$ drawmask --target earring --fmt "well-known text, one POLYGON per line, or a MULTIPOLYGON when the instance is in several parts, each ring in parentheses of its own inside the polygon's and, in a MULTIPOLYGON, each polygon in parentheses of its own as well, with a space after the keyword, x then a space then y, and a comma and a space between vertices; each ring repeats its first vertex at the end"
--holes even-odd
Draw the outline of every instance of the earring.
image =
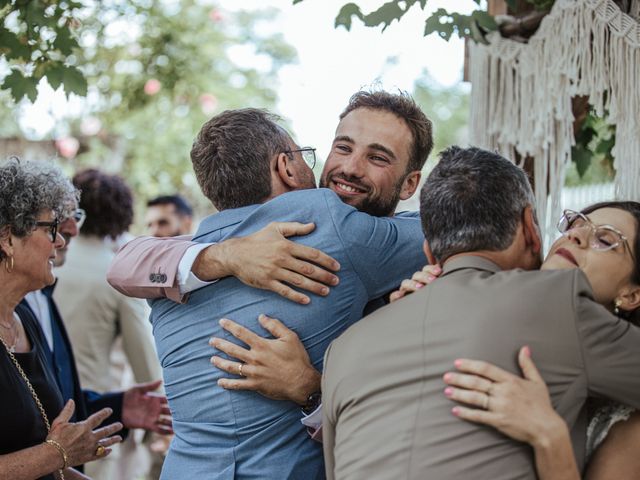
POLYGON ((620 310, 619 306, 620 307, 622 303, 622 302, 620 299, 616 299, 614 303, 614 313, 619 316, 620 310))
POLYGON ((13 256, 8 256, 6 260, 5 267, 6 270, 8 274, 12 273, 14 266, 14 260, 13 256))

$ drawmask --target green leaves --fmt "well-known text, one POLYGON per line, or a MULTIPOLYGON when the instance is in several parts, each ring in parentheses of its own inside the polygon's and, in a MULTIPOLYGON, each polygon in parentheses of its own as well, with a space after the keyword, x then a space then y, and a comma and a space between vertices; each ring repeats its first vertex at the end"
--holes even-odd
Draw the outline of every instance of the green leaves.
POLYGON ((589 112, 581 126, 579 131, 575 134, 576 145, 572 147, 571 158, 575 164, 577 172, 580 178, 583 178, 591 166, 599 162, 613 169, 613 162, 612 149, 615 143, 615 127, 607 123, 606 119, 595 116, 593 112, 589 112))
POLYGON ((19 36, 0 25, 0 54, 2 54, 9 60, 17 59, 28 60, 30 56, 31 52, 30 48, 26 45, 26 40, 24 36, 20 37, 19 36))
MULTIPOLYGON (((367 27, 373 27, 383 25, 382 32, 395 20, 400 20, 408 11, 413 5, 418 4, 422 10, 425 8, 427 0, 392 0, 385 3, 374 11, 368 14, 363 14, 359 6, 354 3, 350 3, 343 5, 335 20, 335 27, 343 26, 348 30, 350 30, 354 16, 361 20, 367 27)), ((294 4, 297 3, 303 0, 294 0, 294 4)))
POLYGON ((21 100, 26 95, 33 103, 37 96, 37 80, 32 77, 24 77, 20 71, 15 68, 4 80, 1 88, 4 89, 10 90, 13 98, 17 101, 21 100))
POLYGON ((76 61, 70 58, 79 46, 78 42, 72 32, 71 27, 77 20, 75 16, 75 10, 84 6, 78 1, 53 2, 49 0, 0 0, 0 9, 3 9, 3 15, 0 19, 0 56, 6 60, 11 69, 10 75, 6 77, 0 88, 10 91, 13 98, 16 102, 21 100, 26 96, 33 102, 37 95, 36 86, 44 76, 55 89, 64 84, 66 92, 85 95, 87 91, 87 83, 82 73, 75 67, 68 65, 76 61), (10 14, 16 20, 9 27, 4 21, 10 14))
POLYGON ((336 28, 340 26, 344 26, 348 32, 351 28, 352 22, 352 17, 355 16, 362 20, 363 20, 364 16, 361 11, 359 6, 354 3, 348 3, 343 6, 336 17, 334 25, 336 28))
POLYGON ((84 97, 87 93, 87 82, 84 76, 80 70, 72 66, 68 66, 63 68, 63 81, 65 92, 70 93, 74 93, 84 97))
POLYGON ((399 20, 406 12, 406 10, 400 7, 399 2, 391 1, 384 4, 378 9, 364 17, 364 22, 366 26, 377 26, 383 24, 382 32, 390 25, 393 20, 399 20))
POLYGON ((60 51, 63 55, 68 56, 72 54, 74 49, 79 47, 77 40, 72 36, 71 32, 67 26, 56 29, 56 37, 53 43, 53 47, 60 51))
MULTIPOLYGON (((449 40, 454 33, 463 38, 471 38, 477 42, 486 43, 485 36, 487 32, 497 30, 498 27, 493 17, 483 10, 475 10, 469 16, 455 12, 450 12, 443 8, 438 8, 425 22, 424 36, 435 33, 445 40, 449 40)), ((399 21, 416 3, 423 10, 428 0, 392 0, 386 2, 377 9, 367 14, 363 13, 360 7, 355 3, 346 3, 340 10, 335 20, 335 27, 343 26, 350 31, 354 17, 358 17, 366 26, 373 27, 382 25, 382 32, 395 20, 399 21)), ((476 4, 481 5, 481 0, 473 0, 476 4)), ((294 0, 295 4, 303 0, 294 0)))
POLYGON ((433 33, 437 33, 442 38, 448 41, 455 32, 461 38, 470 38, 479 43, 487 43, 485 36, 489 31, 497 30, 498 26, 493 17, 483 10, 475 10, 469 15, 460 14, 456 12, 449 12, 445 9, 441 8, 437 10, 426 20, 424 34, 426 36, 433 33))

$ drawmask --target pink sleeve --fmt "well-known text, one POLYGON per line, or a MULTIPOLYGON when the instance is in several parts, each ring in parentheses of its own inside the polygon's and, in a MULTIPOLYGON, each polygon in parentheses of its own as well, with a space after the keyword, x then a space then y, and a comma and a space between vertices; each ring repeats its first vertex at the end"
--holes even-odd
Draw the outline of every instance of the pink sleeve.
POLYGON ((166 297, 179 303, 186 301, 186 295, 181 295, 178 285, 177 278, 178 267, 181 259, 187 249, 196 244, 190 241, 191 236, 182 236, 169 238, 139 237, 129 242, 120 248, 112 262, 107 273, 107 281, 114 288, 126 296, 149 299, 166 297))

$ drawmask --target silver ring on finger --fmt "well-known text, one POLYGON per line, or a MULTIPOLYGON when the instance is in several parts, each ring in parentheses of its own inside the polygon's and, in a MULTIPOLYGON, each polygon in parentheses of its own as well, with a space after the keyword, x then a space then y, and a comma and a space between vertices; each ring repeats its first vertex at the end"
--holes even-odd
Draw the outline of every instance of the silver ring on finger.
POLYGON ((242 377, 246 377, 245 376, 243 373, 243 365, 245 364, 240 363, 238 369, 238 375, 242 377))

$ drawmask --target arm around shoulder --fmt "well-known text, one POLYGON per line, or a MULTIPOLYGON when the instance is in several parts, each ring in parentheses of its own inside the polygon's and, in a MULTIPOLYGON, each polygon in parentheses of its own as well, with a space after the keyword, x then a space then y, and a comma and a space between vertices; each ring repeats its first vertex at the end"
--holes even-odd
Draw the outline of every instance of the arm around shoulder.
POLYGON ((182 257, 189 248, 198 244, 191 242, 189 236, 168 238, 139 237, 127 243, 118 251, 107 272, 107 280, 111 286, 126 296, 141 298, 158 298, 167 297, 178 302, 182 300, 177 280, 179 263, 182 257))

